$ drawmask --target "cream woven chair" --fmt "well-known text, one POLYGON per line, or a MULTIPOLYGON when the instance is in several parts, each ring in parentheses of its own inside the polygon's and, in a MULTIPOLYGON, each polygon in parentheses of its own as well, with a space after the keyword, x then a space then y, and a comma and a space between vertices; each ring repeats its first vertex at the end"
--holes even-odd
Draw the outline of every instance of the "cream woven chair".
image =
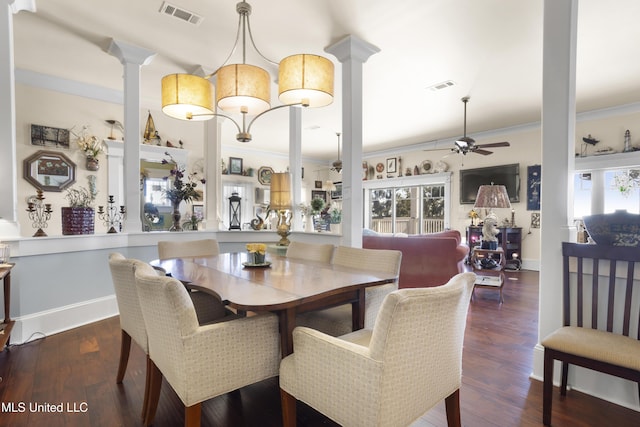
POLYGON ((143 315, 149 338, 149 353, 152 369, 148 411, 146 424, 150 425, 153 421, 159 398, 163 376, 172 387, 185 406, 185 426, 200 426, 201 402, 217 396, 277 375, 280 358, 280 343, 277 317, 271 314, 257 315, 199 327, 193 305, 184 286, 174 278, 149 274, 141 271, 136 273, 136 281, 143 315))
MULTIPOLYGON (((158 255, 161 260, 173 258, 208 257, 220 254, 220 250, 219 245, 216 239, 202 239, 196 240, 178 242, 170 241, 158 241, 158 255)), ((191 291, 190 295, 196 310, 200 324, 205 324, 218 319, 222 316, 229 315, 233 315, 232 311, 227 310, 221 301, 209 294, 197 291, 191 291)))
POLYGON ((307 243, 292 241, 289 245, 287 250, 286 257, 294 259, 300 259, 323 262, 331 262, 335 246, 331 244, 319 244, 307 243))
POLYGON ((182 241, 158 241, 158 253, 160 259, 166 259, 182 257, 203 257, 214 256, 220 254, 220 250, 219 245, 216 239, 200 239, 202 240, 182 241))
POLYGON ((400 289, 389 294, 384 301, 373 329, 364 329, 339 337, 333 337, 309 328, 298 327, 293 331, 294 353, 282 360, 280 370, 280 382, 284 427, 296 426, 296 399, 304 402, 342 426, 349 427, 363 426, 393 427, 409 425, 442 400, 446 403, 447 420, 450 427, 461 425, 459 395, 461 380, 463 340, 470 297, 475 281, 475 273, 462 273, 455 276, 446 284, 438 287, 400 289))
MULTIPOLYGON (((371 271, 385 272, 399 274, 402 255, 401 251, 391 250, 354 248, 343 246, 335 247, 332 264, 363 269, 371 271)), ((296 317, 296 325, 313 328, 333 336, 340 336, 352 331, 352 312, 351 305, 347 304, 335 307, 301 314, 296 317)), ((386 295, 398 288, 397 280, 391 283, 367 288, 365 294, 365 328, 372 328, 383 300, 386 295)))

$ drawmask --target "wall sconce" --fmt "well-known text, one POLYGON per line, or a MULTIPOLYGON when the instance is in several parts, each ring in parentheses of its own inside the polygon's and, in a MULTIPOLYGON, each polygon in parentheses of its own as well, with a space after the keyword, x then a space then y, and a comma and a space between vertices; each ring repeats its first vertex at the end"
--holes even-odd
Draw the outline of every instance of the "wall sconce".
POLYGON ((103 221, 105 225, 109 228, 107 233, 116 233, 122 230, 121 225, 126 213, 125 206, 120 206, 119 212, 115 205, 114 196, 109 194, 108 199, 108 204, 106 212, 103 206, 98 206, 98 213, 99 219, 103 221), (116 225, 118 226, 118 230, 116 230, 116 225))
POLYGON ((270 191, 270 208, 278 212, 278 218, 277 233, 281 238, 277 245, 282 246, 288 246, 290 242, 287 237, 290 233, 291 221, 291 177, 290 173, 273 173, 271 176, 270 191))

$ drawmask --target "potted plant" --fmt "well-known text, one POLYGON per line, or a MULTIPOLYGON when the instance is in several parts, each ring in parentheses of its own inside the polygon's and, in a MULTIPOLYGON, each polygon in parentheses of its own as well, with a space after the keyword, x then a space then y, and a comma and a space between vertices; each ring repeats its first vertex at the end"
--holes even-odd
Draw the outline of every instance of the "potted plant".
POLYGON ((87 189, 83 187, 79 188, 73 187, 67 190, 65 196, 69 203, 69 207, 62 207, 62 231, 63 235, 69 235, 94 234, 94 222, 95 215, 93 205, 97 194, 96 183, 95 185, 96 178, 93 174, 87 178, 89 182, 87 189))
POLYGON ((313 216, 314 229, 319 232, 326 228, 325 222, 322 216, 322 212, 325 206, 325 201, 321 198, 314 198, 310 203, 313 216))

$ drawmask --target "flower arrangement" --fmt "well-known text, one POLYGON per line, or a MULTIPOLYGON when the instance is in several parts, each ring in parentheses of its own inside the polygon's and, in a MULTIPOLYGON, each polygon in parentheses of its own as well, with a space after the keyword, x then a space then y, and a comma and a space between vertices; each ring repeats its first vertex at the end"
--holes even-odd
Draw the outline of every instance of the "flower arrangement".
POLYGON ((254 254, 252 253, 257 253, 263 256, 266 252, 266 244, 262 243, 247 243, 246 246, 248 252, 254 254))
POLYGON ((65 197, 68 201, 70 207, 82 207, 84 208, 91 207, 95 200, 98 193, 96 186, 96 175, 89 175, 87 178, 89 182, 88 188, 80 187, 82 188, 71 188, 66 191, 65 197))
MULTIPOLYGON (((185 177, 185 168, 182 166, 178 166, 178 164, 168 152, 164 152, 168 159, 162 159, 162 164, 172 164, 173 166, 170 172, 170 177, 173 177, 173 188, 164 191, 164 195, 166 199, 170 200, 172 204, 176 205, 183 201, 189 202, 193 200, 200 200, 200 195, 196 189, 198 182, 205 184, 206 180, 203 178, 198 179, 196 171, 186 175, 186 182, 184 181, 185 177)), ((169 179, 169 175, 163 179, 165 179, 165 180, 169 179)))
POLYGON ((336 207, 330 207, 328 211, 329 216, 330 214, 330 219, 332 224, 339 224, 341 223, 342 215, 342 210, 336 207))
POLYGON ((199 227, 199 223, 203 220, 203 215, 199 213, 195 214, 188 214, 185 218, 185 220, 182 225, 183 228, 188 230, 197 231, 199 227))
POLYGON ((477 211, 474 210, 476 209, 472 209, 469 213, 468 216, 471 220, 471 224, 473 227, 476 223, 476 219, 477 220, 479 216, 477 211))
POLYGON ((313 214, 316 214, 321 212, 325 206, 325 200, 324 200, 320 198, 314 198, 310 203, 311 209, 313 214))
POLYGON ((82 150, 86 157, 91 158, 97 158, 100 153, 104 152, 105 148, 104 142, 100 140, 94 135, 90 134, 90 129, 88 125, 84 125, 80 131, 81 132, 76 133, 71 130, 70 131, 75 138, 75 141, 80 149, 82 150))

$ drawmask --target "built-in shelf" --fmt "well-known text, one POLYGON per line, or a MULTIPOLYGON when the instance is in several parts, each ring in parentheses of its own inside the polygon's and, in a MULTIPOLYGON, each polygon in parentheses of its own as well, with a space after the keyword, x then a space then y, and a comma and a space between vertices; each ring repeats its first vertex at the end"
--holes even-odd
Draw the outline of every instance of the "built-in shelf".
POLYGON ((584 157, 575 157, 575 172, 586 171, 590 171, 604 169, 616 169, 634 167, 640 166, 640 151, 631 151, 633 152, 616 153, 599 155, 595 155, 584 157))

